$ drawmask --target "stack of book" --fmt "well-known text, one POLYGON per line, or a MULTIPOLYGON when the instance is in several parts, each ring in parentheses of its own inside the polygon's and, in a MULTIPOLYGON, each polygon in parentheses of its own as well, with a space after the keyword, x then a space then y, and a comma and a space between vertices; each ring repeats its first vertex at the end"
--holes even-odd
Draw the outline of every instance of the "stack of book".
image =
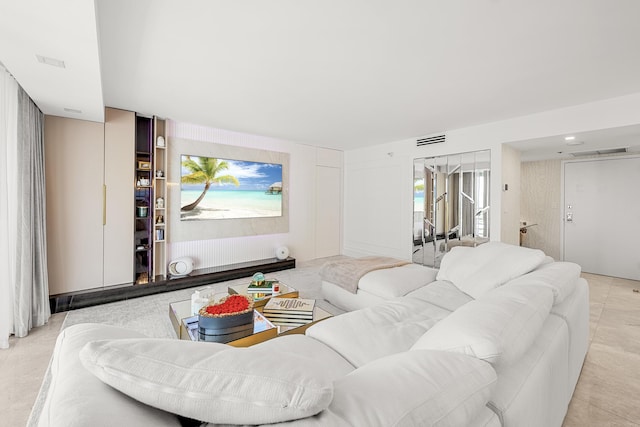
POLYGON ((269 279, 259 282, 252 281, 248 287, 247 292, 250 294, 272 294, 274 289, 274 285, 279 285, 279 281, 272 279, 269 279))
POLYGON ((274 297, 269 299, 263 310, 263 314, 276 326, 297 327, 307 324, 313 321, 313 311, 315 304, 315 300, 311 299, 293 298, 282 298, 274 297))

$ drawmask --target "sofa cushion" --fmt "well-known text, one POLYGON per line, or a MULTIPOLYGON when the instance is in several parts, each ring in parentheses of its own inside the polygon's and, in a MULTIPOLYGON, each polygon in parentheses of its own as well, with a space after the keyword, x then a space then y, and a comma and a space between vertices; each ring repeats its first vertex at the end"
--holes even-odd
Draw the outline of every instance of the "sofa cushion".
POLYGON ((401 297, 396 299, 371 307, 333 317, 313 325, 306 331, 307 335, 320 341, 337 352, 354 366, 359 367, 379 358, 408 350, 420 336, 437 322, 451 313, 422 300, 401 297))
POLYGON ((318 425, 340 425, 377 427, 398 426, 469 426, 484 411, 496 384, 495 370, 487 363, 464 355, 435 351, 420 350, 400 353, 379 359, 361 367, 334 383, 334 398, 329 408, 318 415, 318 425))
POLYGON ((294 353, 300 356, 304 356, 316 360, 322 360, 327 369, 325 373, 331 381, 344 376, 356 368, 343 358, 335 351, 319 341, 306 335, 297 334, 279 336, 278 339, 271 339, 252 346, 253 349, 259 349, 264 352, 277 352, 294 353))
POLYGON ((416 264, 408 264, 403 266, 372 271, 360 278, 358 285, 358 290, 362 290, 387 299, 403 296, 412 291, 422 287, 435 280, 438 270, 416 264))
POLYGON ((423 300, 449 311, 455 311, 461 306, 474 299, 469 296, 469 295, 463 292, 450 282, 442 280, 437 280, 406 295, 408 297, 423 300))
POLYGON ((479 298, 464 305, 430 329, 413 345, 412 349, 432 349, 452 351, 471 355, 496 365, 513 363, 529 348, 536 338, 545 320, 548 316, 553 302, 553 293, 549 288, 532 285, 503 286, 488 293, 479 298))
POLYGON ((273 349, 265 352, 259 348, 237 348, 222 344, 163 339, 135 339, 131 340, 107 340, 88 343, 80 352, 80 358, 85 367, 104 382, 141 402, 182 416, 212 423, 247 424, 262 424, 280 422, 314 415, 327 407, 332 400, 333 390, 328 367, 311 358, 273 349))
POLYGON ((81 366, 78 354, 86 343, 96 339, 136 338, 143 339, 144 335, 124 328, 98 324, 79 324, 64 329, 58 336, 51 363, 51 371, 52 379, 38 424, 41 427, 127 426, 140 425, 167 426, 180 427, 179 420, 174 414, 141 404, 136 400, 114 389, 101 381, 81 366))
POLYGON ((437 276, 437 280, 448 280, 461 290, 474 298, 478 298, 485 293, 515 278, 533 270, 545 261, 545 254, 541 251, 498 242, 489 242, 474 248, 466 247, 455 247, 443 257, 440 269, 437 276))
POLYGON ((581 267, 577 264, 570 262, 555 262, 551 263, 546 263, 535 270, 529 273, 508 282, 508 286, 517 285, 531 285, 533 284, 548 287, 553 291, 554 299, 554 305, 562 303, 568 295, 574 292, 581 272, 581 267))

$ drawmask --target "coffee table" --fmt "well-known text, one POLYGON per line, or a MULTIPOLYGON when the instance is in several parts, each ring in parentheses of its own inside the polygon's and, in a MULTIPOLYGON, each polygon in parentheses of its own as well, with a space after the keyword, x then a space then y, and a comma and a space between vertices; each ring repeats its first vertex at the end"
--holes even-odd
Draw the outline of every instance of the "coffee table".
MULTIPOLYGON (((245 347, 257 344, 273 338, 279 335, 298 334, 304 334, 307 328, 320 321, 332 317, 332 314, 317 306, 314 308, 313 321, 307 324, 297 327, 275 326, 262 314, 262 310, 268 298, 261 298, 254 302, 254 329, 251 335, 228 342, 227 344, 237 347, 245 347)), ((198 327, 198 316, 192 316, 190 300, 173 302, 169 304, 169 316, 177 336, 179 339, 197 341, 199 340, 198 327)), ((278 297, 296 298, 300 295, 297 290, 281 283, 281 292, 278 297)), ((229 287, 229 293, 243 293, 243 287, 245 293, 248 285, 234 285, 229 287)))
MULTIPOLYGON (((192 316, 191 311, 191 300, 173 302, 169 304, 169 315, 175 331, 178 338, 184 340, 199 341, 198 322, 198 316, 192 316)), ((238 347, 247 347, 267 340, 276 337, 278 333, 277 327, 273 324, 257 310, 254 310, 254 328, 251 335, 228 342, 228 344, 238 347)))

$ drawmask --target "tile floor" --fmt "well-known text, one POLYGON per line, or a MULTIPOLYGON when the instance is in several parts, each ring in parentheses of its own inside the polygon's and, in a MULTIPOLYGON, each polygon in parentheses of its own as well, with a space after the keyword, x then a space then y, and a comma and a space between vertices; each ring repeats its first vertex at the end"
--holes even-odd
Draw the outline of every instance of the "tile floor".
MULTIPOLYGON (((591 345, 563 427, 640 426, 640 293, 632 291, 640 288, 640 282, 587 274, 583 274, 590 284, 591 326, 591 345)), ((49 361, 56 337, 64 320, 65 312, 53 315, 48 325, 32 330, 28 337, 20 339, 11 338, 9 350, 0 350, 0 426, 22 426, 26 424, 49 361)))
POLYGON ((633 289, 640 290, 640 282, 589 274, 583 274, 590 286, 590 310, 591 322, 590 333, 591 343, 569 410, 562 427, 607 426, 640 426, 640 294, 633 289))
POLYGON ((57 336, 64 321, 66 313, 59 313, 52 316, 45 326, 32 329, 28 336, 23 338, 10 337, 10 349, 0 350, 0 415, 0 426, 17 427, 26 425, 32 406, 36 399, 54 347, 57 336))

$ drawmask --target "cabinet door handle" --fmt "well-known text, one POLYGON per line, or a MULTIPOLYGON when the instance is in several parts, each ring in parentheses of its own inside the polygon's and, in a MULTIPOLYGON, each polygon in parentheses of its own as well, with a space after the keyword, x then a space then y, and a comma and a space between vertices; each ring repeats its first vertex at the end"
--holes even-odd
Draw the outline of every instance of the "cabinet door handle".
POLYGON ((106 184, 103 184, 103 227, 104 225, 105 227, 107 218, 106 217, 106 212, 107 192, 107 188, 106 184))

